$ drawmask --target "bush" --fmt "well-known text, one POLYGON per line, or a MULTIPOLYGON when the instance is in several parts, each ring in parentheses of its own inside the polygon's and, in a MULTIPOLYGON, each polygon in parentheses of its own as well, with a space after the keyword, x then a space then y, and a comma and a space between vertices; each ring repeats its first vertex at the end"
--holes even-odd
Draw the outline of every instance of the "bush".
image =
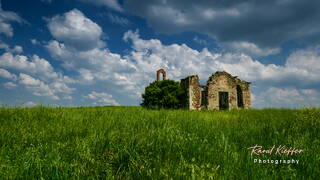
POLYGON ((145 88, 145 92, 142 96, 143 100, 141 104, 141 106, 151 109, 162 109, 160 108, 169 109, 176 109, 184 107, 184 105, 186 100, 185 96, 185 92, 183 88, 181 88, 179 83, 175 81, 171 80, 165 80, 161 81, 156 81, 151 83, 145 88))

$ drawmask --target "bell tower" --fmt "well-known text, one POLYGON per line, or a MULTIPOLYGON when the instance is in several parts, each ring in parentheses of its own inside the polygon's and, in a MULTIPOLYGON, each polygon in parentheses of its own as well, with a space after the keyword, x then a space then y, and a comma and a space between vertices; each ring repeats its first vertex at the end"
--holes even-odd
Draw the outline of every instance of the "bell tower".
POLYGON ((160 81, 160 72, 162 75, 162 80, 166 80, 166 73, 164 69, 159 69, 157 72, 157 79, 155 80, 160 81))

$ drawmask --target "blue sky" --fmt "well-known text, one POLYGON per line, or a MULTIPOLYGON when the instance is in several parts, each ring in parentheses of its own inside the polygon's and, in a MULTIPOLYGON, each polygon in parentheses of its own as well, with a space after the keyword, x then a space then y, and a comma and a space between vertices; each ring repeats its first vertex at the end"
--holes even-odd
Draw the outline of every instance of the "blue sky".
POLYGON ((9 0, 1 0, 0 15, 0 100, 2 105, 11 106, 31 106, 38 104, 66 106, 131 105, 139 105, 144 87, 155 80, 155 71, 161 68, 165 69, 169 78, 178 80, 192 74, 198 74, 203 85, 212 73, 223 70, 252 83, 253 108, 273 107, 320 107, 320 100, 320 25, 318 21, 320 17, 320 3, 316 0, 307 1, 289 0, 251 1, 247 0, 239 1, 232 0, 222 1, 218 0, 208 1, 174 0, 170 1, 162 0, 98 0, 94 1, 84 0, 33 0, 29 1, 9 0))

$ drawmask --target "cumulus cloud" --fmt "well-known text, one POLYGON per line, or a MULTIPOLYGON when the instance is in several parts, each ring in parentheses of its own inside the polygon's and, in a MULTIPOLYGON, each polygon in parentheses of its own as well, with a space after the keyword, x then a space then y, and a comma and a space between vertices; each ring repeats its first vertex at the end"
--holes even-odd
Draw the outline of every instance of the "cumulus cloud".
POLYGON ((17 84, 16 84, 12 82, 7 82, 2 84, 4 85, 3 86, 8 89, 13 89, 17 87, 17 84))
MULTIPOLYGON (((118 54, 112 53, 106 48, 99 46, 94 46, 89 49, 80 49, 75 47, 74 44, 66 43, 61 40, 55 36, 54 32, 51 32, 52 36, 56 38, 56 40, 51 40, 46 46, 51 55, 57 59, 62 61, 64 67, 74 71, 78 72, 80 80, 78 81, 81 83, 87 83, 94 82, 98 80, 106 81, 106 82, 116 86, 120 86, 125 88, 119 88, 123 91, 131 90, 135 89, 135 84, 124 77, 129 75, 128 73, 135 71, 135 66, 128 61, 130 60, 120 57, 122 56, 118 54)), ((71 36, 76 36, 78 39, 78 41, 83 41, 81 38, 87 39, 85 36, 78 37, 73 33, 69 33, 70 38, 75 38, 71 36)), ((134 92, 134 96, 136 97, 138 93, 134 92)), ((63 29, 65 27, 59 27, 63 29)))
MULTIPOLYGON (((50 87, 55 91, 53 92, 59 93, 70 94, 76 89, 68 87, 64 82, 59 82, 55 81, 57 82, 52 82, 50 85, 50 87)), ((67 99, 69 99, 68 97, 67 99)))
POLYGON ((134 97, 141 96, 137 93, 136 88, 142 88, 140 87, 135 87, 138 85, 134 82, 134 78, 139 81, 139 79, 144 80, 143 74, 132 74, 137 71, 134 64, 130 63, 130 59, 123 58, 118 54, 112 53, 107 49, 102 49, 96 48, 91 50, 85 51, 76 51, 72 50, 63 44, 56 41, 51 41, 46 47, 52 56, 62 61, 64 66, 70 70, 76 71, 79 75, 79 83, 87 84, 93 83, 97 81, 103 81, 111 86, 115 86, 119 87, 119 91, 123 91, 127 92, 131 90, 133 95, 130 97, 134 97), (126 77, 131 76, 130 80, 126 77))
POLYGON ((114 101, 113 96, 104 92, 99 93, 94 91, 91 92, 91 93, 86 96, 83 96, 87 99, 93 100, 96 101, 92 104, 97 105, 112 105, 116 106, 120 104, 115 100, 114 101))
POLYGON ((233 41, 235 42, 231 42, 221 43, 221 44, 223 48, 233 52, 236 53, 244 53, 254 57, 265 56, 276 54, 277 54, 280 52, 280 48, 261 48, 256 45, 256 44, 244 41, 239 42, 233 41))
POLYGON ((30 39, 30 42, 34 45, 40 45, 40 42, 36 39, 30 39))
POLYGON ((297 0, 271 0, 257 3, 257 2, 248 0, 236 1, 228 1, 214 0, 210 1, 202 0, 198 1, 188 0, 172 0, 168 1, 158 0, 124 0, 124 7, 128 12, 146 19, 148 24, 157 31, 163 33, 196 32, 206 34, 214 38, 220 42, 245 42, 245 46, 254 44, 257 48, 271 50, 278 47, 284 42, 291 40, 305 40, 309 42, 314 41, 319 43, 320 38, 320 30, 318 21, 320 16, 319 8, 320 4, 318 0, 303 1, 297 0))
POLYGON ((23 52, 23 48, 22 47, 17 45, 12 48, 10 48, 10 46, 4 43, 1 43, 0 41, 0 49, 4 49, 6 52, 10 52, 15 54, 19 54, 23 52))
POLYGON ((11 73, 5 69, 0 68, 0 78, 5 78, 15 80, 17 78, 16 75, 11 73))
POLYGON ((62 15, 57 15, 52 18, 48 20, 48 27, 50 32, 54 38, 62 42, 70 47, 72 47, 78 50, 89 50, 98 47, 102 47, 106 44, 101 40, 102 36, 102 30, 100 26, 92 21, 88 18, 84 16, 82 12, 76 9, 74 9, 62 15))
POLYGON ((91 3, 95 5, 108 7, 109 8, 119 12, 123 12, 124 11, 120 4, 119 4, 117 0, 94 0, 96 1, 88 0, 77 0, 80 1, 88 3, 91 3))
POLYGON ((20 24, 28 24, 27 21, 26 21, 17 14, 13 12, 9 11, 5 11, 2 9, 1 2, 0 3, 0 34, 3 34, 9 37, 12 37, 14 33, 13 34, 13 29, 10 23, 11 22, 16 22, 20 24))
POLYGON ((58 73, 54 71, 54 69, 48 61, 36 55, 33 55, 30 59, 26 56, 22 55, 14 55, 10 52, 6 52, 0 56, 0 67, 1 67, 18 70, 21 71, 32 74, 36 74, 40 76, 42 76, 42 78, 58 78, 59 74, 58 73))
MULTIPOLYGON (((0 56, 0 77, 9 79, 14 80, 18 80, 19 84, 25 86, 33 95, 37 96, 41 96, 48 97, 54 100, 60 100, 59 96, 65 96, 71 94, 76 89, 70 88, 67 84, 76 82, 71 78, 55 71, 54 69, 48 61, 39 57, 40 56, 35 55, 30 58, 26 56, 20 55, 14 55, 9 52, 6 52, 0 56), (18 77, 5 69, 1 68, 2 67, 20 72, 18 77)), ((17 87, 17 84, 9 82, 4 84, 5 87, 10 89, 17 87)))
POLYGON ((20 73, 19 76, 19 84, 24 85, 33 95, 37 96, 41 96, 48 97, 54 100, 60 100, 59 95, 68 97, 75 89, 73 88, 68 87, 65 83, 66 82, 60 82, 56 81, 49 83, 51 82, 46 82, 28 75, 29 74, 20 73))
POLYGON ((82 79, 86 81, 92 81, 94 79, 94 75, 92 74, 90 70, 84 68, 80 68, 82 69, 79 69, 79 72, 82 79))
POLYGON ((287 60, 285 65, 290 68, 297 68, 304 69, 310 73, 315 74, 320 74, 320 46, 316 46, 314 47, 310 47, 306 49, 302 49, 298 50, 291 54, 290 55, 287 60))
MULTIPOLYGON (((17 45, 12 47, 12 48, 7 44, 0 41, 0 49, 4 49, 4 53, 0 55, 0 77, 3 78, 10 79, 18 83, 9 82, 3 83, 3 86, 8 89, 13 89, 19 86, 23 86, 34 95, 37 96, 48 97, 54 100, 59 100, 61 97, 65 99, 72 99, 71 95, 75 89, 74 88, 70 88, 67 84, 75 83, 75 80, 67 76, 63 75, 63 71, 56 72, 53 66, 46 60, 36 55, 31 56, 19 55, 24 52, 22 47, 17 45), (19 73, 19 76, 9 72, 7 69, 12 70, 19 73)), ((8 36, 12 36, 13 34, 12 28, 9 22, 28 23, 21 18, 15 13, 2 10, 0 5, 0 28, 3 23, 7 24, 8 29, 0 29, 0 35, 2 30, 6 30, 5 33, 8 36), (11 31, 6 31, 9 29, 11 31)), ((39 42, 32 38, 31 43, 36 44, 39 42)))
POLYGON ((11 52, 19 54, 23 52, 23 48, 21 46, 15 45, 17 46, 13 46, 15 47, 11 50, 9 50, 9 52, 12 51, 11 52))
POLYGON ((38 96, 44 96, 49 97, 54 100, 59 100, 60 98, 54 94, 54 92, 49 86, 49 85, 42 81, 31 76, 26 74, 20 73, 19 76, 19 83, 25 86, 28 90, 32 92, 33 95, 38 96))
POLYGON ((254 106, 259 108, 260 107, 284 107, 288 108, 289 107, 293 108, 312 107, 320 107, 319 98, 320 100, 320 92, 313 89, 304 89, 286 88, 282 88, 270 87, 265 91, 261 92, 254 102, 254 106))

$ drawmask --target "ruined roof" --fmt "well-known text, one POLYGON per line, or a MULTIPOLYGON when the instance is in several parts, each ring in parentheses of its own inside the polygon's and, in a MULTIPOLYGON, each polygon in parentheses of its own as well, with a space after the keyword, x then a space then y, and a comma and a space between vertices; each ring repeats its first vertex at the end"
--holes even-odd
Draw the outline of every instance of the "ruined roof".
POLYGON ((207 82, 211 81, 214 77, 222 75, 226 75, 227 76, 231 79, 235 80, 237 82, 251 84, 251 82, 249 82, 239 79, 238 76, 233 76, 229 73, 225 71, 216 71, 216 72, 212 74, 209 78, 207 82))

